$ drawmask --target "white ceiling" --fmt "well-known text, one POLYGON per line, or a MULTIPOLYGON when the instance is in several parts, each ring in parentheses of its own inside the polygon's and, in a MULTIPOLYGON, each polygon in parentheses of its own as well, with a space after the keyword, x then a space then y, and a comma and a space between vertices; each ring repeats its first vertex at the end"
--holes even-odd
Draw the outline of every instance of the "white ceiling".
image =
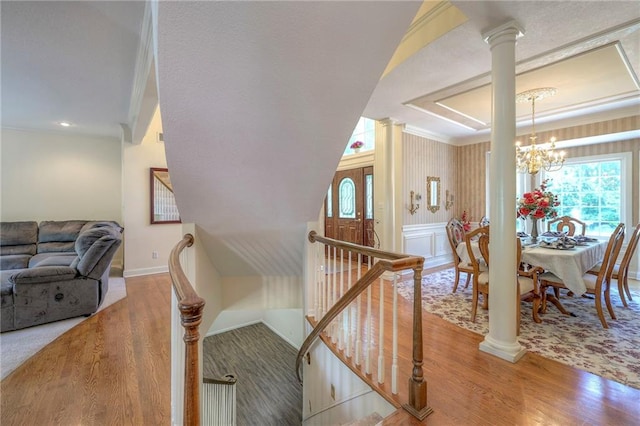
MULTIPOLYGON (((444 142, 463 144, 488 139, 490 124, 490 86, 491 58, 488 45, 482 40, 482 33, 513 18, 524 27, 525 35, 518 41, 516 52, 519 76, 517 82, 518 91, 541 86, 558 87, 558 96, 538 105, 537 123, 541 126, 565 126, 593 115, 592 120, 607 119, 637 114, 640 109, 637 76, 640 70, 640 6, 634 1, 452 1, 467 21, 438 37, 389 72, 380 80, 363 112, 364 116, 372 118, 391 118, 444 142), (575 66, 570 66, 570 58, 606 45, 616 46, 617 60, 592 60, 590 68, 575 60, 575 66), (436 104, 438 100, 488 124, 468 129, 441 117, 470 125, 469 120, 436 104), (568 73, 579 73, 579 78, 565 78, 568 73), (562 69, 545 66, 564 63, 562 69)), ((144 5, 143 1, 68 1, 19 2, 1 1, 2 126, 46 130, 62 130, 57 123, 64 120, 72 122, 74 127, 63 131, 120 137, 120 124, 131 121, 131 97, 144 5)), ((530 121, 527 105, 518 106, 518 125, 524 133, 530 121)), ((446 18, 431 12, 428 25, 435 29, 446 18)), ((333 29, 325 28, 328 37, 333 29)))
MULTIPOLYGON (((491 108, 490 92, 491 58, 489 46, 483 40, 482 33, 513 19, 523 27, 525 34, 517 41, 516 52, 517 73, 516 88, 518 92, 538 87, 552 86, 558 89, 557 97, 546 99, 537 105, 540 115, 536 114, 537 124, 547 123, 547 127, 569 126, 579 121, 608 119, 638 114, 640 110, 640 95, 637 76, 640 69, 640 7, 637 2, 623 1, 457 1, 451 2, 468 20, 430 43, 386 75, 378 84, 363 114, 370 118, 392 118, 439 140, 456 144, 472 143, 489 139, 491 108), (489 124, 468 129, 441 117, 469 125, 470 121, 435 104, 443 100, 469 115, 489 124), (582 54, 609 44, 615 44, 616 55, 594 58, 582 54), (410 107, 409 103, 419 103, 421 108, 410 107), (631 65, 627 70, 623 64, 631 65)), ((523 105, 517 109, 519 132, 526 132, 530 122, 530 107, 523 105)), ((430 24, 436 25, 442 20, 437 15, 430 24)))
POLYGON ((102 136, 120 137, 120 123, 130 123, 129 113, 144 5, 141 1, 118 2, 114 1, 76 1, 60 2, 2 1, 0 5, 1 23, 1 118, 3 127, 35 129, 45 131, 61 131, 102 136), (70 121, 73 127, 63 129, 57 125, 61 121, 70 121))

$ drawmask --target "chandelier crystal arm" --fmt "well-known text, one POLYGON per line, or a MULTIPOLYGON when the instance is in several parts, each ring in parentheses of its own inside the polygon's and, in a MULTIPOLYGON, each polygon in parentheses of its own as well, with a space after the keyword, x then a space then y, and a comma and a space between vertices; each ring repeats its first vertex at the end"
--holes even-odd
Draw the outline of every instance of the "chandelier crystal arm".
POLYGON ((530 141, 530 145, 525 148, 521 147, 519 141, 516 142, 516 165, 518 172, 523 173, 536 174, 542 169, 549 171, 558 171, 563 165, 565 160, 563 151, 559 153, 555 152, 555 138, 551 138, 549 145, 537 146, 536 142, 537 138, 535 131, 535 101, 543 99, 544 97, 553 96, 558 91, 554 88, 543 88, 533 89, 517 94, 516 99, 517 102, 531 102, 532 108, 532 131, 529 137, 530 141))

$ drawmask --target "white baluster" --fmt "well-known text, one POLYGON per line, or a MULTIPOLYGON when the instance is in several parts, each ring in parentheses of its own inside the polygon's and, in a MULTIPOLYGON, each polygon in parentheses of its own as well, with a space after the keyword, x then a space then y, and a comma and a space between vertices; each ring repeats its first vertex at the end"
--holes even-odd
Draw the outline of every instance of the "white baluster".
POLYGON ((379 307, 379 331, 378 354, 378 383, 384 383, 385 378, 384 376, 385 372, 384 363, 384 283, 384 279, 380 276, 379 283, 380 288, 379 307))
MULTIPOLYGON (((365 371, 367 374, 371 374, 371 353, 373 349, 372 340, 373 336, 372 317, 372 309, 371 286, 369 285, 367 289, 367 344, 365 352, 365 371)), ((368 256, 368 270, 370 270, 372 261, 371 256, 368 256)))
MULTIPOLYGON (((337 247, 333 247, 333 266, 332 277, 331 300, 331 307, 335 306, 336 298, 337 276, 337 247)), ((334 319, 331 324, 328 328, 331 338, 331 342, 335 345, 337 340, 336 337, 336 320, 334 319)))
MULTIPOLYGON (((361 363, 362 346, 361 319, 361 295, 358 295, 356 301, 357 305, 356 310, 356 333, 355 362, 358 367, 361 363)), ((357 262, 358 266, 357 273, 357 280, 360 280, 361 276, 362 266, 362 254, 358 253, 357 256, 357 262)))
POLYGON ((398 311, 398 293, 397 291, 398 275, 394 273, 393 290, 393 327, 392 360, 391 378, 392 380, 392 394, 397 394, 398 392, 397 386, 398 374, 398 326, 397 317, 398 311))
MULTIPOLYGON (((344 324, 346 316, 345 315, 345 308, 343 310, 338 318, 338 347, 340 350, 344 350, 344 342, 345 324, 344 324)), ((344 286, 344 251, 342 248, 340 251, 340 259, 341 263, 340 268, 340 292, 338 297, 338 301, 343 296, 345 291, 344 286)))
MULTIPOLYGON (((346 311, 346 321, 347 325, 346 330, 346 354, 349 359, 352 355, 352 328, 351 324, 352 320, 352 315, 353 301, 349 306, 346 311)), ((347 290, 351 289, 352 285, 352 253, 350 250, 348 253, 348 266, 349 264, 348 279, 347 290)))

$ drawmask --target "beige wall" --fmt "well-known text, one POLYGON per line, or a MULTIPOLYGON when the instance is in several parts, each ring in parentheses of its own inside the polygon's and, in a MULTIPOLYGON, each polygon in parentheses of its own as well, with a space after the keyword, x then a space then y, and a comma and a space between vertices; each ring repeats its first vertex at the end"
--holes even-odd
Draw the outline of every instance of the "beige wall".
POLYGON ((124 211, 123 215, 125 231, 124 254, 125 258, 124 271, 125 276, 142 275, 167 271, 169 254, 174 245, 182 238, 182 226, 178 224, 169 224, 151 225, 149 215, 150 197, 149 168, 154 167, 167 167, 164 144, 156 141, 157 133, 162 131, 161 117, 159 109, 157 109, 141 144, 136 145, 128 143, 123 144, 124 169, 123 174, 123 195, 124 211), (152 255, 154 251, 158 253, 158 258, 153 260, 152 255))
POLYGON ((91 219, 92 220, 115 220, 122 224, 121 205, 121 175, 122 165, 120 142, 114 138, 75 136, 62 133, 48 133, 3 128, 1 135, 1 205, 0 216, 2 221, 91 219))

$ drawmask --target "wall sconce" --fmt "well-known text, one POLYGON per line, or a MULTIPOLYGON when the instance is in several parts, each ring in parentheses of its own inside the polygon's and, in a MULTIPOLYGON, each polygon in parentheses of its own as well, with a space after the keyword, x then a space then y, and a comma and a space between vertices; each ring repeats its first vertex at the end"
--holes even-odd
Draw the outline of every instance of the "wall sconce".
POLYGON ((414 198, 416 202, 417 201, 421 200, 421 196, 420 194, 416 194, 414 191, 410 191, 410 207, 408 208, 412 216, 413 215, 414 215, 419 208, 419 204, 415 203, 414 205, 414 198))
POLYGON ((454 203, 454 198, 453 194, 450 193, 449 190, 446 190, 445 197, 445 209, 448 210, 452 208, 454 203))

